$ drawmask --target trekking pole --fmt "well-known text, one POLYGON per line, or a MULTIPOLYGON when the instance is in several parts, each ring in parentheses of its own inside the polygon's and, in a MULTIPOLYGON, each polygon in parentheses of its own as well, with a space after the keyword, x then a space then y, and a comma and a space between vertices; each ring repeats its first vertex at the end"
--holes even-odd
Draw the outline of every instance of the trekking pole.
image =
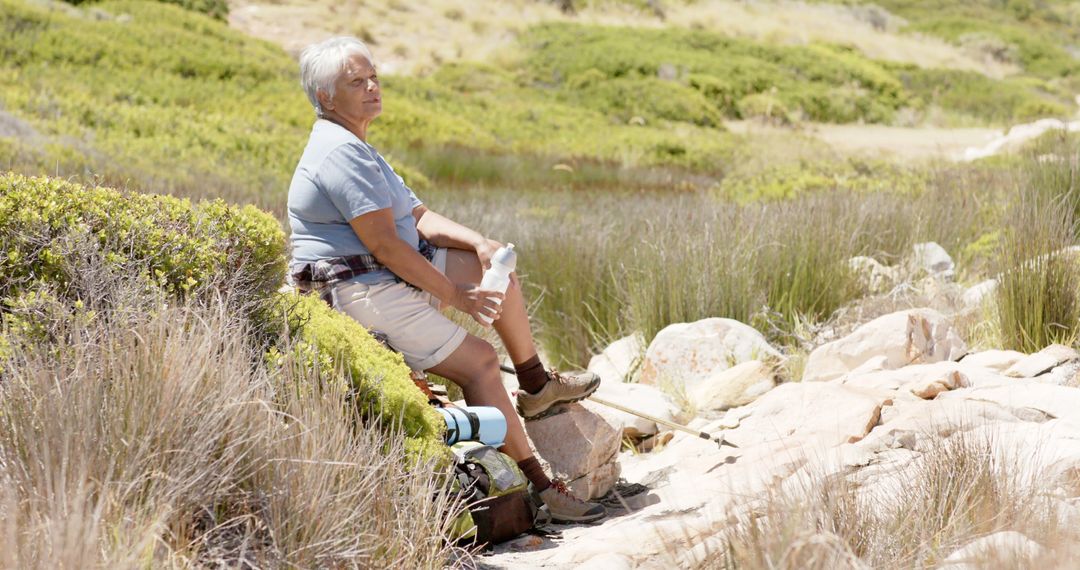
MULTIPOLYGON (((689 427, 656 417, 650 415, 598 397, 593 394, 587 398, 597 403, 640 418, 674 429, 679 430, 709 441, 715 441, 720 449, 725 445, 735 448, 739 448, 735 444, 725 440, 722 434, 718 436, 713 436, 705 432, 693 429, 689 427)), ((500 365, 500 369, 507 373, 516 375, 516 371, 512 368, 504 365, 500 365)))

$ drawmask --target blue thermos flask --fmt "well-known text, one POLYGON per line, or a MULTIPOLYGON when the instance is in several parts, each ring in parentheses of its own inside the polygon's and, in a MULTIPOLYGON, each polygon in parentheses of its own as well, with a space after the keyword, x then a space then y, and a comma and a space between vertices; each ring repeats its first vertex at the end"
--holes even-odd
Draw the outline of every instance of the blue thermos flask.
POLYGON ((504 443, 507 427, 506 420, 502 412, 497 408, 489 406, 468 406, 466 407, 448 407, 436 408, 443 416, 447 426, 446 435, 446 442, 449 446, 461 441, 477 441, 498 448, 504 443))

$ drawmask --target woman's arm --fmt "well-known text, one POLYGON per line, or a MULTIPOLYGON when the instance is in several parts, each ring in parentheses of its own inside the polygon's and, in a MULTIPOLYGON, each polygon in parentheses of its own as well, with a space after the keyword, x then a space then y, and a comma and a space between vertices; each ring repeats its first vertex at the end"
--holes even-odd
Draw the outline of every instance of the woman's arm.
POLYGON ((439 247, 449 247, 476 251, 482 265, 485 269, 490 267, 490 259, 502 244, 494 240, 489 240, 474 230, 427 209, 424 205, 420 205, 413 210, 413 214, 419 234, 430 243, 439 247))
POLYGON ((456 285, 407 243, 398 237, 391 209, 385 208, 361 215, 350 221, 350 225, 361 241, 376 259, 399 277, 436 297, 445 305, 452 306, 471 316, 483 325, 489 326, 478 317, 484 314, 497 318, 501 308, 491 297, 501 299, 505 296, 497 291, 482 290, 476 285, 456 285))

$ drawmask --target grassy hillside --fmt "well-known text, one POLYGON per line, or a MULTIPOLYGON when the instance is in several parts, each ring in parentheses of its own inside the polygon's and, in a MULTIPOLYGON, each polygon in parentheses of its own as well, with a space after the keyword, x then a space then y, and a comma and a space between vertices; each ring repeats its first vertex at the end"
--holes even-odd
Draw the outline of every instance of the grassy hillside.
MULTIPOLYGON (((493 63, 448 65, 425 77, 393 76, 386 81, 386 113, 373 127, 373 141, 385 150, 407 158, 437 181, 464 156, 454 148, 475 150, 473 162, 486 162, 491 155, 517 156, 526 181, 624 183, 650 177, 618 175, 622 168, 654 168, 699 172, 714 179, 759 154, 754 140, 723 131, 723 120, 762 116, 774 121, 889 122, 939 107, 959 121, 993 123, 1066 113, 1068 101, 1061 86, 1034 77, 993 80, 970 71, 932 70, 871 60, 850 49, 831 45, 780 46, 702 31, 622 28, 553 24, 532 28, 519 40, 517 50, 493 63), (544 171, 564 160, 584 161, 574 167, 593 174, 558 178, 544 171)), ((296 82, 296 63, 278 47, 241 35, 210 18, 169 5, 125 1, 94 4, 92 9, 60 3, 31 4, 18 0, 3 0, 0 19, 8 32, 0 40, 0 166, 28 173, 43 172, 194 197, 223 197, 234 202, 251 202, 280 213, 286 187, 313 115, 296 82)), ((405 174, 420 184, 421 178, 403 163, 405 174)), ((672 180, 672 174, 652 178, 654 184, 672 180)))

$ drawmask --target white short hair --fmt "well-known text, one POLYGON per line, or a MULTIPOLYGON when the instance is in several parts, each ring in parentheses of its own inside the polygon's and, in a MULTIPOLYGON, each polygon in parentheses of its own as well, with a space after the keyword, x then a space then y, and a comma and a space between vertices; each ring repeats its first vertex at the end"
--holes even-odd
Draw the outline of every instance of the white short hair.
POLYGON ((322 91, 332 98, 335 91, 334 84, 350 58, 355 55, 362 55, 374 64, 371 52, 367 46, 357 38, 349 36, 339 36, 305 47, 300 56, 300 78, 301 84, 318 117, 322 117, 322 110, 317 97, 317 92, 322 91))

